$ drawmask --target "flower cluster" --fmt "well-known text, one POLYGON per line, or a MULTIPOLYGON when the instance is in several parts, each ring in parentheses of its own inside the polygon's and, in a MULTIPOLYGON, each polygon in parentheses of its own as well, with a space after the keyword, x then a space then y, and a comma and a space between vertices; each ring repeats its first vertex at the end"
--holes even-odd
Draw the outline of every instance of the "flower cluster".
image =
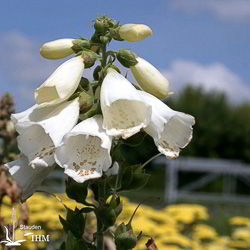
POLYGON ((11 115, 12 120, 18 133, 17 141, 22 156, 15 161, 6 164, 10 172, 21 187, 23 192, 23 199, 29 198, 44 178, 58 165, 64 169, 65 174, 78 183, 83 183, 89 180, 99 178, 104 174, 108 176, 110 172, 117 175, 117 171, 109 170, 116 161, 114 168, 126 166, 126 160, 117 153, 120 143, 142 131, 152 137, 159 151, 171 160, 178 157, 180 150, 188 144, 192 137, 192 127, 195 121, 192 116, 172 110, 158 98, 166 98, 169 94, 169 82, 155 67, 145 60, 135 55, 132 51, 125 49, 117 51, 107 51, 107 45, 113 40, 139 41, 152 34, 152 30, 148 26, 140 24, 132 24, 120 25, 114 20, 106 17, 96 18, 95 27, 95 32, 90 40, 84 38, 78 39, 61 39, 44 44, 40 51, 42 56, 49 59, 56 59, 65 57, 75 53, 76 56, 68 60, 58 67, 55 71, 35 92, 36 104, 23 112, 11 115), (117 60, 124 66, 130 69, 138 84, 136 88, 126 77, 121 74, 119 68, 113 63, 117 60), (90 81, 84 77, 84 69, 94 66, 100 60, 93 73, 94 80, 90 81))

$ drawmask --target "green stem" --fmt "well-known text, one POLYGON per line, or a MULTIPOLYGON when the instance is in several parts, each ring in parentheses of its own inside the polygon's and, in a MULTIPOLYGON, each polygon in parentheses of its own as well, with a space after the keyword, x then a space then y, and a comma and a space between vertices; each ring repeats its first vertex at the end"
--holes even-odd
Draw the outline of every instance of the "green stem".
POLYGON ((97 231, 96 235, 97 239, 97 250, 104 250, 104 241, 102 229, 102 222, 101 224, 100 218, 97 217, 97 231))
POLYGON ((103 45, 102 50, 102 63, 101 64, 102 68, 106 68, 105 67, 107 63, 106 47, 106 45, 107 44, 103 45))

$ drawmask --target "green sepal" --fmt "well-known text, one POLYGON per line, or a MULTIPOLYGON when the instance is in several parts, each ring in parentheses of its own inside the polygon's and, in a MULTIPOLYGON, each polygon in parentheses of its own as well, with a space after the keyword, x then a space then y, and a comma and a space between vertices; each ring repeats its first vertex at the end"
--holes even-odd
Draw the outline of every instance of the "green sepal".
POLYGON ((119 41, 123 41, 125 40, 121 38, 119 33, 120 25, 119 27, 113 28, 108 31, 110 31, 110 35, 112 38, 113 39, 119 41))
POLYGON ((125 67, 130 68, 130 67, 135 65, 139 62, 136 59, 136 54, 130 50, 126 49, 120 49, 117 54, 118 55, 116 55, 119 62, 125 67))
POLYGON ((90 49, 91 45, 90 41, 87 39, 82 38, 80 39, 75 39, 73 42, 72 50, 76 53, 77 53, 85 49, 90 49))

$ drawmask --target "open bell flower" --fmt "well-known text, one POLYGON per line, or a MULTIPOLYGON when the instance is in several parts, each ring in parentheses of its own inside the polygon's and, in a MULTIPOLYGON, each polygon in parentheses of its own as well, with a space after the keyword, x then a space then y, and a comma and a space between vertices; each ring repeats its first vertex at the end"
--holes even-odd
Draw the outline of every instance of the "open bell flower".
POLYGON ((63 102, 69 98, 73 94, 77 88, 80 82, 84 69, 84 64, 82 56, 77 56, 65 62, 57 68, 55 72, 53 73, 49 77, 40 87, 36 89, 35 94, 36 103, 39 104, 39 107, 43 107, 58 104, 63 102))
POLYGON ((142 24, 125 24, 121 26, 118 31, 121 38, 127 41, 132 42, 143 40, 145 38, 152 35, 152 31, 150 27, 146 25, 142 24))
POLYGON ((169 91, 169 83, 167 79, 151 64, 142 58, 138 57, 135 59, 139 62, 133 66, 130 67, 132 73, 136 80, 143 90, 159 98, 165 98, 170 94, 169 91))
POLYGON ((97 115, 83 121, 78 124, 68 133, 64 137, 61 146, 58 147, 55 152, 55 157, 56 163, 65 169, 65 173, 76 181, 80 183, 90 179, 97 178, 102 176, 102 172, 107 170, 111 166, 112 160, 111 161, 110 151, 112 142, 112 138, 106 134, 105 130, 102 127, 103 120, 101 115, 97 115))
POLYGON ((106 129, 107 134, 111 136, 120 136, 125 139, 135 134, 145 127, 149 124, 152 110, 150 104, 145 103, 143 99, 139 93, 133 85, 123 76, 113 69, 109 68, 101 87, 100 99, 101 103, 101 107, 103 115, 103 128, 106 129))
POLYGON ((164 154, 167 158, 172 159, 177 158, 179 155, 180 149, 184 148, 191 140, 193 131, 192 127, 195 123, 195 120, 193 116, 180 112, 175 111, 171 109, 161 101, 155 97, 143 91, 138 91, 147 103, 149 103, 152 107, 152 115, 150 124, 143 130, 147 133, 153 138, 156 145, 159 151, 164 154))
POLYGON ((59 145, 64 135, 70 131, 74 127, 78 120, 79 114, 79 101, 77 97, 77 99, 57 105, 52 107, 38 108, 38 105, 35 105, 29 109, 23 112, 15 114, 12 114, 11 118, 19 135, 17 138, 18 146, 20 150, 24 155, 28 157, 29 163, 33 168, 37 165, 47 167, 54 164, 54 155, 55 147, 59 145))
POLYGON ((7 167, 9 172, 18 185, 21 189, 21 200, 25 200, 31 196, 36 190, 40 185, 42 182, 49 174, 54 168, 54 166, 51 166, 47 168, 37 165, 35 169, 29 166, 29 162, 28 158, 23 155, 21 155, 17 160, 7 163, 3 166, 7 167))
POLYGON ((66 57, 74 53, 73 49, 71 48, 74 46, 73 41, 76 39, 71 39, 67 38, 69 39, 60 39, 44 43, 40 49, 40 53, 44 58, 51 59, 58 59, 66 57))

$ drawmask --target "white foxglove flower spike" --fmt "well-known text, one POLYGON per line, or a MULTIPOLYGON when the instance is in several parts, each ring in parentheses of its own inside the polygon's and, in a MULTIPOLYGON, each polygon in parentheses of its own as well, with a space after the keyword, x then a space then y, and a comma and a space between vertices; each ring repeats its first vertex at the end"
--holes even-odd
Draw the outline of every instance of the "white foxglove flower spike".
POLYGON ((73 41, 76 39, 59 39, 43 44, 42 47, 40 49, 40 53, 44 58, 51 59, 58 59, 66 57, 74 53, 74 52, 72 48, 74 46, 73 41))
POLYGON ((147 103, 152 104, 152 114, 151 121, 148 127, 143 130, 147 133, 153 138, 156 145, 159 151, 164 154, 167 158, 172 159, 177 158, 179 155, 180 149, 185 147, 191 140, 193 131, 192 127, 195 123, 195 120, 193 116, 180 112, 175 111, 171 109, 161 101, 155 97, 143 91, 138 91, 147 103))
POLYGON ((54 168, 54 166, 51 166, 47 168, 38 165, 35 169, 29 166, 29 162, 27 158, 23 154, 21 157, 14 161, 5 164, 4 166, 8 168, 9 172, 17 183, 21 189, 22 192, 21 197, 22 200, 26 200, 28 198, 33 194, 43 181, 54 168))
POLYGON ((74 127, 78 120, 79 114, 79 102, 78 98, 72 101, 63 103, 52 107, 38 108, 38 105, 35 105, 29 109, 23 112, 16 114, 12 114, 11 118, 15 125, 16 131, 20 134, 17 138, 19 148, 22 153, 27 156, 31 166, 40 165, 46 167, 52 165, 54 162, 54 156, 55 147, 59 145, 64 135, 70 131, 74 127))
POLYGON ((125 24, 120 27, 118 32, 121 38, 125 40, 130 42, 134 42, 142 40, 147 37, 152 35, 152 31, 150 27, 146 25, 142 24, 125 24))
POLYGON ((145 103, 143 99, 139 93, 133 85, 124 77, 116 71, 110 68, 109 67, 106 77, 105 77, 101 87, 100 99, 101 101, 101 107, 104 119, 103 124, 103 128, 106 129, 107 134, 113 136, 120 136, 125 139, 135 134, 145 127, 149 124, 152 110, 150 104, 145 103))
POLYGON ((136 80, 143 90, 159 98, 164 98, 173 93, 169 93, 169 83, 167 79, 151 64, 145 60, 139 57, 135 59, 139 62, 133 66, 130 67, 132 71, 132 73, 136 80))
POLYGON ((65 62, 56 69, 56 70, 40 87, 36 89, 35 94, 36 103, 39 104, 39 107, 44 107, 61 103, 68 99, 76 90, 80 82, 84 69, 84 64, 83 59, 80 55, 65 62))
POLYGON ((65 169, 64 173, 71 177, 76 181, 80 183, 90 179, 97 178, 102 176, 102 172, 107 170, 111 166, 112 162, 110 152, 112 142, 112 138, 106 134, 105 130, 102 127, 103 120, 101 115, 97 115, 83 121, 75 126, 63 139, 62 145, 56 149, 55 154, 55 159, 58 165, 65 169))

